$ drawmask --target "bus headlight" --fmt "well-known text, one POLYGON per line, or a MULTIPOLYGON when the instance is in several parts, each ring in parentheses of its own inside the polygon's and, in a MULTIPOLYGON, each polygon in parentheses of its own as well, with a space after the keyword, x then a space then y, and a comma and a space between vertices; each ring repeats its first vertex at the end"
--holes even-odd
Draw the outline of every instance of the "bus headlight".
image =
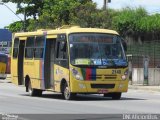
POLYGON ((122 80, 126 80, 127 76, 125 75, 123 75, 121 76, 122 80))
POLYGON ((78 80, 83 80, 83 78, 78 71, 79 70, 77 70, 74 68, 72 68, 71 71, 72 71, 72 75, 78 80))

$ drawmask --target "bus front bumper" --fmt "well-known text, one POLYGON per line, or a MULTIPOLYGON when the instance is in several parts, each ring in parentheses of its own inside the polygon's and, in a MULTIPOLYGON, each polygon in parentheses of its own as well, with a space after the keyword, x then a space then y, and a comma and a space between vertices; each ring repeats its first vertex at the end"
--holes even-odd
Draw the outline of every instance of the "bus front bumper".
POLYGON ((124 80, 110 81, 80 81, 76 80, 71 86, 71 92, 76 93, 91 93, 100 94, 105 93, 120 92, 127 92, 128 88, 128 80, 124 80))

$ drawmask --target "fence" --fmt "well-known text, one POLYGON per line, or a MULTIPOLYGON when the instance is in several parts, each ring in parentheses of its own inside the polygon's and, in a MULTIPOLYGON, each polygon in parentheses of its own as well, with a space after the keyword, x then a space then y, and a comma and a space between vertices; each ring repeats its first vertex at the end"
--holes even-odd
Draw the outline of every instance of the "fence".
POLYGON ((141 44, 137 44, 131 45, 128 46, 127 55, 129 65, 129 69, 130 77, 129 77, 132 82, 132 84, 153 85, 160 85, 160 41, 146 41, 141 44))

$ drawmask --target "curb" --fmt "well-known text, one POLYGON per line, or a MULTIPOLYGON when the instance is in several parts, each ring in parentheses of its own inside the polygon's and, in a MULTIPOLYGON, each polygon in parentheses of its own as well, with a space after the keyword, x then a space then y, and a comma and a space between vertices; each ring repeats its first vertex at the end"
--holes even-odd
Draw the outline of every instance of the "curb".
POLYGON ((0 83, 11 83, 11 81, 9 80, 0 80, 0 83))
POLYGON ((128 89, 129 87, 129 89, 140 90, 151 91, 155 91, 160 92, 160 86, 139 86, 133 85, 129 85, 128 89))

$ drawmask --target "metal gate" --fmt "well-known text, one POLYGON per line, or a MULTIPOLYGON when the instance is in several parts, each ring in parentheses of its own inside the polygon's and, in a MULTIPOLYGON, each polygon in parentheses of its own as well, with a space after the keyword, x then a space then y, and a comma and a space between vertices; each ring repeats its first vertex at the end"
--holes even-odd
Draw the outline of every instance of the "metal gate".
POLYGON ((127 55, 129 65, 130 77, 129 77, 132 82, 132 84, 152 85, 160 85, 160 41, 146 41, 141 44, 136 44, 128 46, 127 55))

